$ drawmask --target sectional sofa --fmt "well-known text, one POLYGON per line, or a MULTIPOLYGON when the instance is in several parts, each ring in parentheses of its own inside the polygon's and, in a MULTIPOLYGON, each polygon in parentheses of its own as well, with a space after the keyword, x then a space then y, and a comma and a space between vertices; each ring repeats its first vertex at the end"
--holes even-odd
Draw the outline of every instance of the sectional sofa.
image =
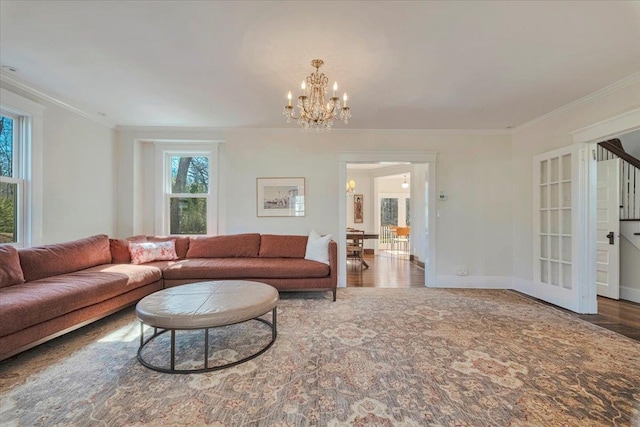
POLYGON ((0 244, 0 361, 134 304, 144 296, 164 288, 188 283, 211 280, 253 280, 270 284, 280 291, 331 291, 335 302, 337 282, 337 244, 328 240, 326 262, 306 259, 308 236, 256 234, 258 233, 221 236, 171 237, 137 236, 127 239, 111 239, 106 235, 99 235, 71 242, 21 249, 0 244), (174 240, 176 259, 150 262, 138 265, 132 264, 129 243, 152 242, 165 242, 174 240))

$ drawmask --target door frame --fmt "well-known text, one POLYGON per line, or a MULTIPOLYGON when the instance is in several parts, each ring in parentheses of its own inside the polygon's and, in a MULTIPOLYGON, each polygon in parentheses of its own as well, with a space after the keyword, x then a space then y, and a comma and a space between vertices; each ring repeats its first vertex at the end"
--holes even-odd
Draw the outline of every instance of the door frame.
MULTIPOLYGON (((337 188, 338 200, 338 260, 340 267, 338 273, 338 287, 346 287, 346 234, 342 231, 346 230, 346 199, 344 193, 344 184, 347 178, 347 163, 405 162, 414 165, 428 164, 427 170, 424 178, 428 186, 426 186, 428 200, 425 200, 428 210, 421 210, 425 215, 425 226, 424 245, 427 256, 425 260, 426 271, 425 278, 425 286, 435 286, 436 282, 436 174, 437 151, 408 152, 379 152, 363 151, 361 152, 344 152, 339 154, 339 161, 338 170, 339 176, 337 188)), ((412 175, 411 182, 412 195, 414 190, 425 189, 424 183, 416 185, 419 178, 412 175)))
POLYGON ((578 246, 577 260, 578 276, 576 281, 578 288, 578 301, 576 301, 576 311, 580 313, 597 313, 596 258, 596 216, 597 186, 596 153, 597 143, 606 140, 640 129, 640 107, 583 128, 570 132, 574 142, 578 147, 579 163, 578 198, 577 202, 578 218, 578 232, 577 236, 578 246))

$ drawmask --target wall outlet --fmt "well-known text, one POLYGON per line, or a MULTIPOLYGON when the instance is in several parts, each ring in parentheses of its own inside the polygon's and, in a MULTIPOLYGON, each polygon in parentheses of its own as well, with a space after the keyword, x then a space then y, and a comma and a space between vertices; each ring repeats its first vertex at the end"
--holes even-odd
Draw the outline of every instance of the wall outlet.
POLYGON ((457 268, 456 272, 458 276, 467 276, 468 274, 468 269, 466 265, 459 265, 457 268))

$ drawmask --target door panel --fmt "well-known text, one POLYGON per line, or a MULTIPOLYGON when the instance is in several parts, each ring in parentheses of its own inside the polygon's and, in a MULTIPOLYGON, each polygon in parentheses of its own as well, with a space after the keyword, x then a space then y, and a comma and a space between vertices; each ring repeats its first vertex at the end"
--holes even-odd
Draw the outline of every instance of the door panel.
POLYGON ((596 266, 597 295, 603 296, 614 299, 619 299, 619 253, 620 177, 620 159, 605 160, 597 163, 597 197, 596 220, 597 225, 596 238, 597 249, 596 266))

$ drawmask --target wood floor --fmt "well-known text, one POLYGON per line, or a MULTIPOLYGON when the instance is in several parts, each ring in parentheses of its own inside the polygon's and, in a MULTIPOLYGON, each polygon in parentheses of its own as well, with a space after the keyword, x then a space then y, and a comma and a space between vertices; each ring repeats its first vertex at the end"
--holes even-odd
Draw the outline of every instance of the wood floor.
POLYGON ((598 297, 598 314, 591 315, 577 314, 573 314, 582 319, 605 328, 626 336, 640 342, 640 304, 628 301, 620 300, 614 300, 603 297, 598 297))
POLYGON ((375 255, 376 256, 366 254, 364 258, 369 267, 361 270, 359 261, 349 261, 347 267, 347 287, 378 287, 399 288, 424 287, 425 280, 424 269, 420 268, 409 260, 408 256, 404 255, 399 256, 383 252, 375 255))
MULTIPOLYGON (((423 287, 425 282, 425 273, 423 269, 410 262, 407 256, 398 256, 384 252, 374 255, 365 255, 365 261, 369 264, 369 268, 360 269, 359 262, 350 260, 347 266, 347 287, 379 287, 398 288, 423 287)), ((594 324, 626 336, 640 342, 640 304, 622 300, 618 301, 598 296, 598 314, 592 315, 586 315, 569 312, 574 316, 594 324)))

